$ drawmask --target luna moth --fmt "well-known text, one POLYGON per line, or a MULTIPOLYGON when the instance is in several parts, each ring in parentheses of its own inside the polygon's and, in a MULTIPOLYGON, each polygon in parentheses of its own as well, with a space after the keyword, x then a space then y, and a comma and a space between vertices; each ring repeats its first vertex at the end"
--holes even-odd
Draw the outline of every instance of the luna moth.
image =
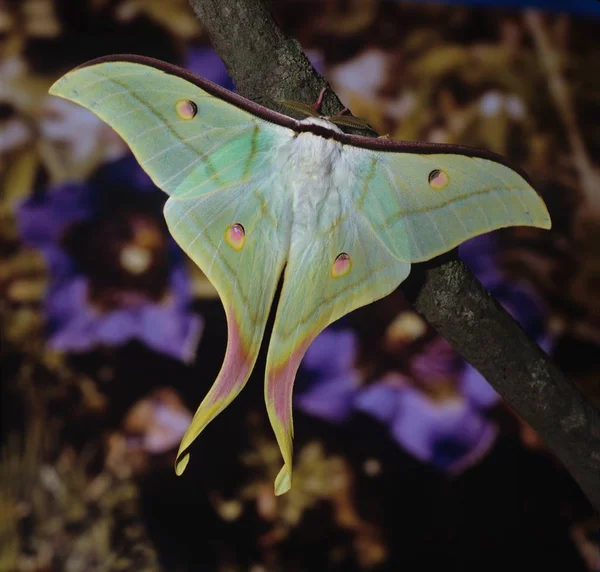
POLYGON ((201 432, 242 390, 255 364, 278 283, 284 277, 268 349, 264 392, 268 415, 284 460, 275 482, 275 495, 290 490, 292 470, 292 389, 297 369, 308 346, 325 327, 353 310, 388 295, 409 276, 411 265, 434 258, 476 235, 506 226, 523 225, 548 229, 552 225, 545 204, 522 173, 491 152, 461 146, 398 141, 345 134, 330 118, 318 116, 299 120, 272 111, 178 67, 149 58, 125 55, 95 59, 66 74, 51 87, 50 93, 85 106, 118 132, 155 184, 169 196, 163 210, 170 233, 216 288, 226 312, 228 339, 224 361, 218 377, 202 401, 180 445, 174 468, 180 475, 189 463, 191 444, 201 432))

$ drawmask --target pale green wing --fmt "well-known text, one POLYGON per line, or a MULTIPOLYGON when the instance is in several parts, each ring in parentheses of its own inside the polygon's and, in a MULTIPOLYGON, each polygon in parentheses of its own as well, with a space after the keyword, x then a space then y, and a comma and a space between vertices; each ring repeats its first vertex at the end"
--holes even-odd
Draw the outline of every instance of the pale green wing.
POLYGON ((266 325, 278 280, 281 274, 288 247, 289 216, 278 201, 267 201, 262 192, 273 184, 268 178, 257 178, 252 186, 246 184, 194 199, 169 198, 165 207, 165 215, 170 231, 181 246, 214 284, 224 305, 228 323, 228 342, 225 359, 218 377, 198 409, 181 443, 176 464, 177 473, 181 474, 187 465, 189 458, 188 448, 208 423, 234 399, 245 384, 254 366, 266 325))
POLYGON ((503 227, 519 225, 551 228, 550 217, 542 199, 520 174, 502 164, 488 159, 448 153, 433 154, 381 152, 352 148, 350 152, 360 157, 365 184, 356 198, 356 206, 368 219, 374 232, 399 259, 409 262, 425 261, 450 250, 469 238, 503 227))
POLYGON ((394 290, 409 274, 410 264, 398 261, 375 236, 368 223, 356 214, 350 203, 345 217, 341 222, 330 221, 313 234, 293 236, 284 276, 284 282, 269 346, 266 371, 265 398, 270 419, 284 459, 284 465, 275 481, 275 492, 282 495, 291 486, 293 425, 292 420, 292 392, 294 379, 301 360, 310 343, 325 327, 349 312, 385 296, 394 290), (348 258, 337 258, 344 253, 348 258))
MULTIPOLYGON (((217 288, 227 315, 229 335, 226 357, 218 379, 201 404, 181 444, 175 470, 181 474, 189 461, 188 447, 203 428, 234 398, 244 385, 255 362, 278 279, 286 259, 285 279, 268 353, 265 392, 269 416, 285 461, 275 483, 277 495, 290 487, 292 458, 292 388, 296 370, 309 344, 322 329, 345 314, 390 293, 408 276, 411 262, 427 260, 476 235, 511 224, 550 227, 549 216, 541 199, 520 175, 496 161, 451 152, 407 152, 395 148, 396 143, 377 143, 388 150, 374 150, 370 141, 329 132, 326 136, 345 143, 340 156, 343 166, 332 180, 321 182, 333 186, 324 205, 308 215, 315 221, 305 228, 296 222, 290 198, 271 193, 281 168, 273 162, 284 142, 295 139, 297 123, 179 70, 166 74, 168 65, 155 61, 150 65, 121 60, 93 62, 68 74, 54 85, 50 92, 88 107, 119 132, 155 183, 170 195, 164 211, 171 233, 217 288), (334 217, 336 201, 344 207, 334 217)), ((315 198, 314 189, 306 188, 307 205, 315 198)), ((299 164, 298 177, 306 173, 301 160, 299 164)))
POLYGON ((156 184, 171 196, 165 207, 165 215, 171 234, 217 288, 226 312, 228 325, 228 343, 224 363, 217 379, 198 409, 182 441, 176 463, 178 475, 184 470, 189 460, 188 448, 197 435, 239 392, 247 381, 257 356, 273 297, 289 246, 289 208, 284 208, 281 196, 266 197, 277 171, 271 161, 273 147, 283 138, 294 136, 292 131, 265 121, 212 95, 189 81, 151 66, 125 61, 107 61, 74 70, 54 84, 50 93, 73 101, 91 110, 119 133, 129 145, 139 162, 156 184))
POLYGON ((51 94, 73 101, 89 109, 116 130, 129 146, 138 161, 157 186, 171 196, 183 197, 190 193, 194 196, 225 189, 246 180, 262 166, 258 165, 266 156, 259 151, 272 148, 274 140, 290 130, 262 120, 250 113, 212 95, 184 78, 147 65, 126 61, 106 61, 73 70, 57 81, 50 89, 51 94))

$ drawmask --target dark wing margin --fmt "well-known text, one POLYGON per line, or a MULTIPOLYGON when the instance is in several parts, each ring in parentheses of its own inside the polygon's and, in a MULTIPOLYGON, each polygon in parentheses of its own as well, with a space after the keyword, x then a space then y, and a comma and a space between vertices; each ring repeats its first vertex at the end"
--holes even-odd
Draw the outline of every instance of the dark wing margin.
POLYGON ((266 121, 286 127, 298 132, 310 132, 316 135, 335 140, 343 144, 382 152, 428 154, 455 154, 486 159, 506 166, 516 172, 531 185, 531 180, 526 172, 513 164, 503 156, 487 150, 462 145, 435 143, 415 141, 399 141, 382 138, 368 137, 343 133, 338 133, 321 126, 301 123, 294 119, 265 107, 199 76, 179 66, 150 57, 132 54, 106 56, 92 60, 80 65, 75 69, 87 67, 106 62, 131 62, 149 66, 180 77, 196 85, 210 94, 225 101, 266 121))

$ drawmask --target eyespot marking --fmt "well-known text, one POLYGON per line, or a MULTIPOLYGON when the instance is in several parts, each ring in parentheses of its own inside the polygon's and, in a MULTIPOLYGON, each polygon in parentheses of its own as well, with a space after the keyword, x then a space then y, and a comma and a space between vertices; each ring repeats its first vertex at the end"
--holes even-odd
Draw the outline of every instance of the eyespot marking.
POLYGON ((430 187, 435 190, 442 190, 448 185, 449 181, 449 177, 446 172, 440 169, 435 169, 429 173, 428 180, 430 187))
POLYGON ((352 261, 350 257, 347 253, 343 252, 338 255, 335 260, 331 268, 331 274, 332 278, 339 278, 347 275, 351 271, 352 265, 352 261))
POLYGON ((225 234, 225 240, 234 250, 239 251, 242 249, 245 243, 246 235, 244 227, 241 223, 235 223, 227 227, 225 234))
POLYGON ((190 120, 196 116, 198 112, 198 107, 196 103, 190 100, 184 99, 178 101, 175 105, 175 109, 177 114, 181 119, 190 120))

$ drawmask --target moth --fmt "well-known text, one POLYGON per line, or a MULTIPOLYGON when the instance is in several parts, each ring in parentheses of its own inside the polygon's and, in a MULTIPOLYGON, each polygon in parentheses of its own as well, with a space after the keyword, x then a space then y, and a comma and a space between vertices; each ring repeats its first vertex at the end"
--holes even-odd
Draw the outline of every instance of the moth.
POLYGON ((200 405, 180 445, 175 464, 176 474, 182 474, 189 462, 191 445, 203 429, 241 392, 255 364, 279 280, 284 278, 268 349, 264 392, 268 415, 283 457, 283 466, 275 481, 275 495, 287 492, 292 484, 292 389, 297 369, 308 346, 325 327, 353 310, 388 295, 409 276, 411 265, 434 258, 472 237, 502 227, 521 225, 550 229, 551 221, 545 205, 523 172, 510 166, 504 158, 486 151, 461 146, 398 141, 345 134, 330 118, 319 116, 298 120, 279 114, 173 65, 140 56, 119 55, 93 60, 66 74, 51 87, 50 93, 85 106, 118 132, 155 184, 170 196, 163 210, 170 233, 217 289, 227 315, 228 339, 225 357, 218 377, 200 405))

